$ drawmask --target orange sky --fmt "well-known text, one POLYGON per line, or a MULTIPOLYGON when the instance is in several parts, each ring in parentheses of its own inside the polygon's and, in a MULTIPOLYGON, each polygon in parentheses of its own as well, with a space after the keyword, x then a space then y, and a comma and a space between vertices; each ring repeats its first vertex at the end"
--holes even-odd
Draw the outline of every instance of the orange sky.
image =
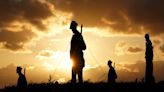
POLYGON ((84 79, 89 80, 95 82, 102 81, 106 81, 108 68, 107 66, 107 62, 110 58, 116 65, 116 69, 119 77, 118 77, 117 81, 134 81, 137 77, 140 81, 144 77, 145 61, 144 57, 145 51, 145 43, 144 34, 149 32, 154 48, 154 74, 157 80, 157 81, 164 80, 164 76, 162 72, 164 65, 164 30, 163 26, 164 22, 164 13, 163 8, 164 0, 123 0, 125 1, 119 0, 2 0, 0 2, 0 73, 0 87, 4 87, 5 85, 16 84, 17 79, 17 75, 15 71, 16 66, 22 66, 26 68, 27 74, 27 78, 29 83, 34 82, 47 82, 49 75, 52 75, 55 80, 61 82, 67 82, 70 78, 70 70, 71 68, 69 60, 70 41, 71 39, 72 33, 69 28, 71 20, 76 20, 79 24, 78 30, 80 30, 80 25, 83 24, 83 36, 87 46, 84 56, 86 63, 84 70, 84 79), (94 76, 98 73, 97 77, 94 76))

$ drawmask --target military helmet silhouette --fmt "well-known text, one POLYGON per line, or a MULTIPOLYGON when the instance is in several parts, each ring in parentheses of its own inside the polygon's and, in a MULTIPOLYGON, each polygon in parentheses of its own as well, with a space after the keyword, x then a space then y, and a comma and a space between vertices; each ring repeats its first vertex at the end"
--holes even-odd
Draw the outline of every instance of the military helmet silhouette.
POLYGON ((70 30, 71 29, 79 24, 75 21, 72 21, 70 26, 70 30))
POLYGON ((19 65, 17 68, 17 71, 21 71, 22 69, 19 65))
POLYGON ((111 65, 112 63, 112 61, 110 59, 108 62, 108 65, 111 65))
POLYGON ((149 38, 149 34, 145 34, 145 37, 146 39, 149 38))

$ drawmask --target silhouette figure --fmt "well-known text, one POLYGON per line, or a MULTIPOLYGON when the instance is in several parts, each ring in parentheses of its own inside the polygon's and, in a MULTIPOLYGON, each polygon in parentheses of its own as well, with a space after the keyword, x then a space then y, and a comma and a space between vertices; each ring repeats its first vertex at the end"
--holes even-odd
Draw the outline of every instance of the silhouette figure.
POLYGON ((77 29, 77 25, 78 25, 76 21, 72 21, 70 27, 70 28, 72 31, 74 35, 72 36, 71 43, 70 53, 70 57, 73 62, 72 71, 72 78, 71 82, 74 83, 76 83, 76 75, 78 75, 79 84, 80 83, 84 82, 83 81, 83 75, 82 70, 83 72, 83 68, 85 65, 85 61, 83 57, 83 50, 87 49, 86 48, 86 45, 81 34, 77 29))
POLYGON ((21 73, 23 72, 21 72, 22 68, 21 67, 17 67, 16 72, 17 72, 19 76, 17 84, 18 91, 21 92, 26 92, 27 90, 27 83, 25 75, 21 73))
POLYGON ((116 81, 115 80, 117 79, 117 75, 113 66, 112 65, 112 61, 110 59, 108 62, 109 69, 110 67, 108 74, 108 83, 114 84, 116 81))
POLYGON ((149 34, 145 34, 146 46, 145 58, 146 60, 146 69, 145 78, 145 82, 148 84, 153 84, 155 81, 153 74, 153 48, 152 43, 149 37, 149 34))

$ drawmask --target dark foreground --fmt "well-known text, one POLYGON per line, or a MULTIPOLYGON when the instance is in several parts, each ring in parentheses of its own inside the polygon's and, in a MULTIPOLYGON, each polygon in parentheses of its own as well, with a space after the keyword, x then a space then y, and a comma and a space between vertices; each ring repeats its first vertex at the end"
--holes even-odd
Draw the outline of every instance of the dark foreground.
MULTIPOLYGON (((157 83, 153 85, 147 85, 143 83, 118 83, 114 85, 109 84, 105 83, 92 83, 76 84, 67 83, 65 84, 56 84, 58 83, 51 84, 47 83, 35 84, 29 84, 28 87, 28 92, 164 92, 164 82, 159 82, 161 83, 157 83)), ((17 90, 15 86, 11 86, 13 87, 6 87, 5 89, 1 89, 0 92, 17 92, 17 90)))

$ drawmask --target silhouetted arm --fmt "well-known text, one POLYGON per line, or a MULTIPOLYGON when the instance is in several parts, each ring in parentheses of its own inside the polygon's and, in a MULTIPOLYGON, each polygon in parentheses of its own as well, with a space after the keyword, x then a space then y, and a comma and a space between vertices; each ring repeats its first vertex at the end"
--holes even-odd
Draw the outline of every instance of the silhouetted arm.
POLYGON ((81 48, 83 50, 87 49, 86 48, 86 45, 84 40, 81 34, 80 36, 81 48))

